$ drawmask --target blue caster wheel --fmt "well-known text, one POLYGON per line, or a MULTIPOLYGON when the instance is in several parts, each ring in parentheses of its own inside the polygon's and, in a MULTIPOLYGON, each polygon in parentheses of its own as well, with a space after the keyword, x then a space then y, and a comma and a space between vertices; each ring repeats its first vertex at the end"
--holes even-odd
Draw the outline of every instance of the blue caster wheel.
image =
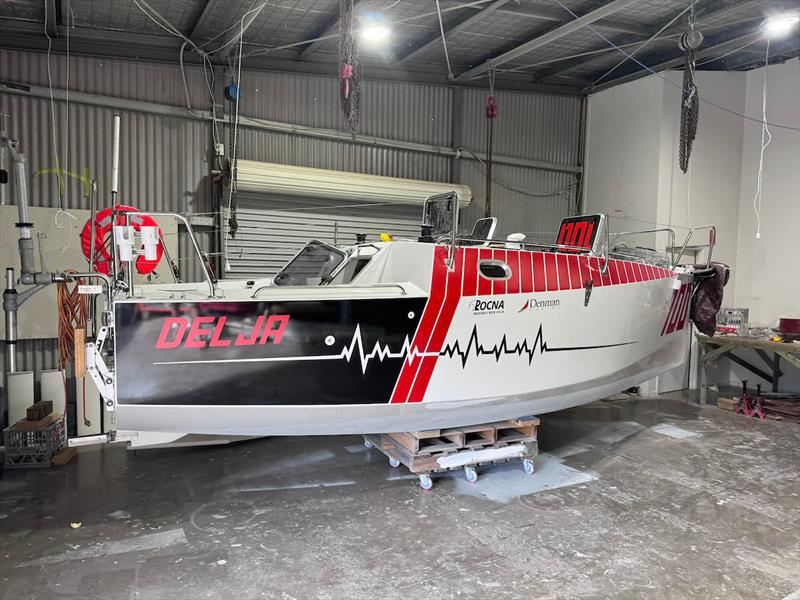
POLYGON ((364 446, 368 449, 370 449, 374 447, 374 444, 370 441, 366 439, 364 441, 364 446))
POLYGON ((431 476, 428 474, 419 474, 419 486, 424 490, 430 490, 433 486, 433 482, 431 476))
POLYGON ((401 465, 400 461, 394 458, 389 458, 389 465, 393 468, 397 468, 401 465))
POLYGON ((478 474, 474 466, 465 466, 464 471, 466 479, 471 483, 477 482, 478 478, 478 474))
POLYGON ((522 464, 523 462, 523 468, 526 474, 531 475, 535 473, 535 467, 533 459, 523 459, 522 464))

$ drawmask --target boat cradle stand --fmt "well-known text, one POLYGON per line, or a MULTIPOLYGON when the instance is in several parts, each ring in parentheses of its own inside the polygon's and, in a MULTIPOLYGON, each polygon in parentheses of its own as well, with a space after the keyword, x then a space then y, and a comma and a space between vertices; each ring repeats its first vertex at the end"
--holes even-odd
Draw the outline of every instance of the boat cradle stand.
POLYGON ((475 483, 478 478, 477 467, 520 459, 525 473, 532 475, 535 469, 534 460, 538 452, 537 432, 540 421, 537 417, 525 417, 511 420, 465 427, 422 431, 364 435, 364 443, 367 448, 375 448, 388 457, 390 466, 395 468, 403 464, 410 472, 419 476, 419 485, 427 491, 433 487, 432 473, 463 469, 467 480, 475 483))

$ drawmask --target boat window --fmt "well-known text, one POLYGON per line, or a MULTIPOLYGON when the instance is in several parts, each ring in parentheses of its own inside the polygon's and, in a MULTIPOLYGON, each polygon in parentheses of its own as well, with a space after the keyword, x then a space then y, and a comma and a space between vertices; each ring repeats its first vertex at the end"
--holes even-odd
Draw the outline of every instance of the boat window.
POLYGON ((370 261, 372 257, 370 254, 366 256, 359 256, 351 257, 345 265, 337 273, 332 283, 335 284, 346 284, 351 283, 370 261))
POLYGON ((511 269, 506 263, 499 260, 481 260, 479 263, 479 271, 481 276, 487 279, 494 280, 506 280, 511 278, 511 269))
POLYGON ((334 247, 312 239, 276 276, 273 281, 275 285, 284 286, 316 286, 329 283, 332 279, 332 275, 345 259, 347 255, 342 251, 334 247))

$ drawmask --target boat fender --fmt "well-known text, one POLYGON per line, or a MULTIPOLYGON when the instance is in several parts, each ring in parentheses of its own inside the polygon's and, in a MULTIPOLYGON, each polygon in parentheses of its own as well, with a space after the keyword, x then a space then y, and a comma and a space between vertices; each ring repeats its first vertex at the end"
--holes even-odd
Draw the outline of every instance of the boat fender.
POLYGON ((590 299, 593 288, 593 281, 590 279, 585 281, 585 289, 584 306, 587 307, 590 299))

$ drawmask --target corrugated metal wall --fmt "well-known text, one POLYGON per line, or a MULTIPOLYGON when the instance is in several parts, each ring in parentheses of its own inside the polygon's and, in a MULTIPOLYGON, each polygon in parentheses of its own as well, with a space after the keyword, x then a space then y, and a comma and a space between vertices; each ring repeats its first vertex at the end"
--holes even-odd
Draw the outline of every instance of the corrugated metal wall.
MULTIPOLYGON (((101 206, 108 201, 112 116, 116 111, 122 115, 122 131, 120 184, 121 201, 152 210, 205 213, 214 210, 210 180, 211 125, 196 120, 120 111, 73 103, 69 110, 69 131, 59 137, 59 158, 72 170, 88 170, 98 181, 101 206)), ((392 82, 365 81, 361 104, 361 134, 450 147, 458 143, 474 151, 485 151, 485 91, 392 82), (461 119, 453 124, 455 94, 461 94, 461 119)), ((238 157, 243 158, 382 175, 441 181, 458 180, 472 186, 475 199, 465 215, 464 229, 483 213, 484 179, 480 164, 472 160, 461 160, 413 151, 376 147, 240 128, 238 157)), ((580 162, 581 99, 571 97, 497 91, 500 114, 495 127, 495 154, 573 166, 580 162)), ((241 115, 334 129, 341 129, 337 82, 331 77, 275 73, 243 73, 241 115)), ((499 233, 554 231, 561 217, 569 212, 569 201, 563 194, 545 198, 530 197, 528 191, 558 191, 575 182, 575 174, 522 167, 494 166, 493 212, 499 219, 499 233)), ((141 63, 72 56, 69 67, 71 90, 116 97, 186 107, 185 93, 178 65, 141 63)), ((0 93, 0 111, 10 115, 7 132, 20 140, 29 158, 30 171, 54 165, 48 101, 0 93)), ((46 55, 0 50, 0 80, 46 86, 48 82, 46 55)), ((47 341, 20 344, 20 364, 46 368, 55 367, 55 344, 47 341)), ((207 109, 209 94, 202 70, 190 66, 186 72, 189 98, 194 107, 207 109)), ((58 206, 58 187, 54 177, 37 178, 31 185, 32 205, 58 206)), ((52 86, 65 88, 67 67, 64 56, 51 56, 52 86)), ((69 185, 68 207, 89 208, 80 195, 79 183, 69 185)), ((201 233, 202 247, 216 250, 216 231, 201 233)), ((66 126, 64 104, 55 102, 56 119, 62 129, 66 126)), ((186 240, 181 240, 181 259, 191 256, 186 240)), ((199 271, 182 262, 182 267, 197 276, 199 271)), ((227 141, 225 127, 220 132, 227 141)))

